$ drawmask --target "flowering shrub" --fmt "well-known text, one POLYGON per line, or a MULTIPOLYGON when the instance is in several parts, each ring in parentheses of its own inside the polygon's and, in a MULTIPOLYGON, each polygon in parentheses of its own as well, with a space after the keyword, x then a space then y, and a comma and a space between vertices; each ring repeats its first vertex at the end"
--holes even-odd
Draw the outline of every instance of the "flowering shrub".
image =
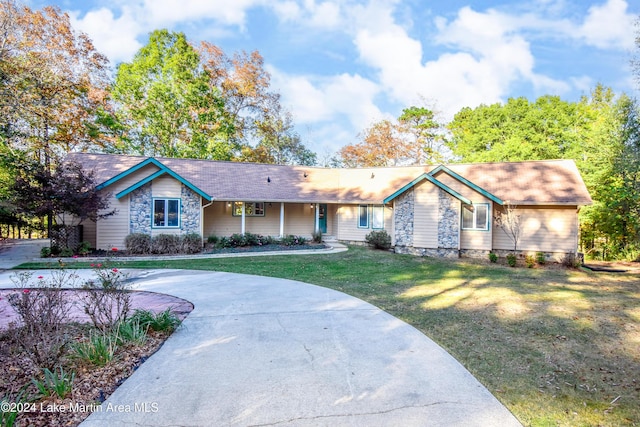
POLYGON ((32 272, 21 272, 10 277, 15 285, 23 290, 8 295, 8 302, 19 316, 20 324, 11 324, 11 332, 16 342, 28 353, 35 364, 40 367, 53 368, 63 354, 65 347, 68 343, 68 338, 63 331, 63 324, 67 322, 71 306, 70 301, 65 297, 62 285, 73 281, 77 276, 64 270, 55 270, 50 279, 46 279, 42 276, 38 276, 37 288, 31 288, 32 272))
POLYGON ((87 292, 83 295, 82 300, 84 312, 89 316, 95 327, 105 330, 111 329, 118 323, 126 320, 131 307, 130 298, 130 293, 126 281, 127 275, 116 268, 111 268, 101 263, 91 265, 97 278, 96 282, 91 280, 86 282, 83 287, 87 292))

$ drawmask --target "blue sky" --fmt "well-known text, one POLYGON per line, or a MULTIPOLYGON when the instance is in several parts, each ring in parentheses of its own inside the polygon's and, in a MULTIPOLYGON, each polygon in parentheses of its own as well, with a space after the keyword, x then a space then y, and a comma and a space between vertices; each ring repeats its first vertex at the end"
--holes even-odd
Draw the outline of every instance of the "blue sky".
POLYGON ((25 3, 35 8, 54 4, 70 14, 75 28, 85 32, 92 38, 97 49, 108 56, 113 64, 130 60, 138 49, 146 43, 149 32, 161 28, 184 32, 192 42, 206 40, 219 46, 228 54, 240 50, 261 52, 272 78, 272 87, 281 94, 284 106, 293 113, 297 129, 306 145, 322 156, 357 141, 357 134, 375 121, 399 116, 403 108, 413 105, 425 106, 439 112, 443 121, 449 121, 460 108, 505 101, 510 97, 524 96, 532 99, 549 93, 570 101, 578 100, 600 82, 616 91, 638 96, 629 63, 634 53, 635 23, 640 15, 640 3, 636 0, 526 0, 522 1, 332 0, 112 0, 108 3, 94 0, 30 0, 25 3))

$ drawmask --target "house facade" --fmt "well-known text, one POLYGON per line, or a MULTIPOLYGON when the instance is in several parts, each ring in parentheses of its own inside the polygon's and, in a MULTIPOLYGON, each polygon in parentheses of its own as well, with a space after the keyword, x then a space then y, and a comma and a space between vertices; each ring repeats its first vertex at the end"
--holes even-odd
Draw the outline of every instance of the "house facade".
POLYGON ((325 238, 346 242, 361 243, 372 230, 386 230, 392 237, 392 244, 397 252, 431 256, 484 256, 490 251, 513 250, 513 242, 495 220, 509 206, 520 216, 522 227, 518 250, 526 252, 544 252, 555 258, 577 252, 579 208, 592 202, 573 161, 544 161, 375 168, 340 169, 98 154, 73 153, 67 158, 94 172, 99 190, 110 195, 110 209, 116 209, 116 214, 98 221, 83 223, 83 238, 99 249, 122 248, 127 234, 144 233, 152 235, 198 233, 205 239, 210 235, 227 236, 236 233, 251 233, 274 236, 295 235, 310 237, 315 230, 321 230, 325 238))

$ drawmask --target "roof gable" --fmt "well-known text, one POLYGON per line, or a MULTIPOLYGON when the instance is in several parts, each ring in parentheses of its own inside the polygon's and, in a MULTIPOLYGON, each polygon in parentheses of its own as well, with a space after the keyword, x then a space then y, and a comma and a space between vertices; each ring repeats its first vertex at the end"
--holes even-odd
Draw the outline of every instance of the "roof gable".
POLYGON ((209 201, 213 200, 213 197, 208 194, 187 180, 153 157, 150 157, 100 184, 96 188, 99 190, 103 189, 117 182, 135 172, 149 165, 154 165, 160 169, 153 174, 148 176, 122 191, 116 194, 116 198, 120 199, 140 187, 158 177, 167 174, 180 182, 202 197, 209 201))
POLYGON ((427 173, 425 173, 384 199, 383 203, 388 203, 406 191, 424 180, 427 180, 464 203, 470 205, 474 203, 435 177, 436 174, 441 173, 445 173, 446 174, 498 204, 503 205, 504 203, 501 199, 456 173, 443 165, 439 165, 439 166, 427 173))

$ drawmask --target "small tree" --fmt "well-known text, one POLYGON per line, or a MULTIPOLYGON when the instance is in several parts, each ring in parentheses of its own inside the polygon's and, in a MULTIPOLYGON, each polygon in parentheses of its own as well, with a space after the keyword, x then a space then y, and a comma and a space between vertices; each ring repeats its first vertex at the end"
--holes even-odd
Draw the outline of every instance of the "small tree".
POLYGON ((517 252, 518 243, 521 236, 522 226, 521 215, 517 214, 517 206, 513 205, 508 202, 503 205, 503 210, 498 212, 495 219, 496 224, 501 228, 513 243, 513 252, 517 252))
POLYGON ((115 210, 107 211, 109 204, 108 199, 109 195, 97 192, 93 172, 85 172, 79 164, 70 162, 62 164, 53 172, 39 163, 25 163, 11 187, 12 201, 19 212, 27 216, 37 218, 45 216, 59 221, 59 225, 66 226, 75 226, 88 219, 95 221, 115 214, 115 210))

